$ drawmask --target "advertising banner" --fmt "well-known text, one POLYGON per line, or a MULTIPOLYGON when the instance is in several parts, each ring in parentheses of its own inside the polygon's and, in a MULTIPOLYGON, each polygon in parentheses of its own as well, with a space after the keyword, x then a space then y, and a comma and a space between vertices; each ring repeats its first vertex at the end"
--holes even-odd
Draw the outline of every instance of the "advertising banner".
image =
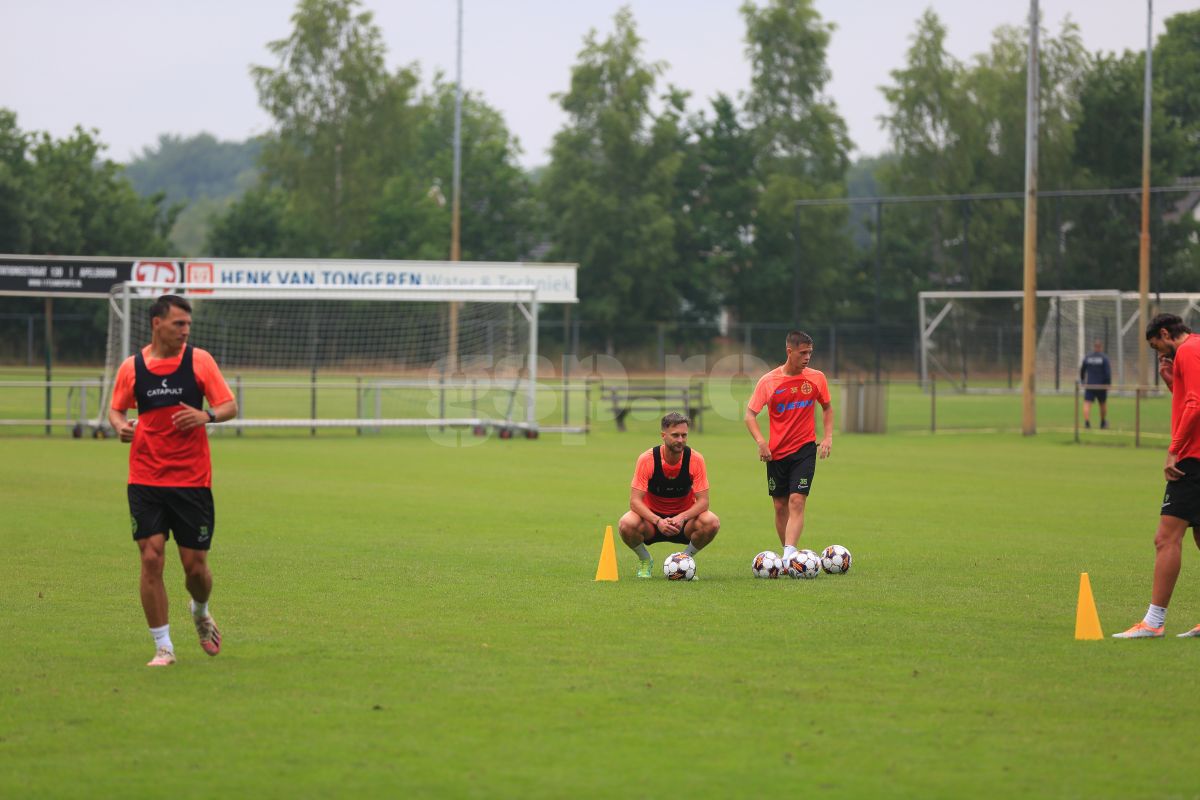
POLYGON ((536 287, 540 303, 577 303, 576 264, 555 264, 488 262, 389 261, 297 259, 121 259, 45 256, 0 256, 0 294, 44 294, 107 295, 113 285, 127 281, 155 284, 160 291, 162 286, 180 283, 224 286, 309 287, 412 287, 445 288, 478 287, 513 288, 536 287))

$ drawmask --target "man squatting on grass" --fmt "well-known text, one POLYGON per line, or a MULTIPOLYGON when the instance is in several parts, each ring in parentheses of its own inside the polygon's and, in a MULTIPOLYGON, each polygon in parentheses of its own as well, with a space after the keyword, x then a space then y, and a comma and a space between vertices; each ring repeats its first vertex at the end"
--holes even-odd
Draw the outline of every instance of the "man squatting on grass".
POLYGON ((642 453, 637 460, 631 486, 630 509, 619 519, 618 528, 624 542, 639 558, 637 578, 651 578, 652 562, 647 545, 659 542, 686 544, 686 555, 693 556, 713 540, 720 528, 720 520, 709 509, 709 486, 704 459, 700 453, 686 446, 690 420, 682 413, 670 412, 661 419, 662 444, 642 453))
POLYGON ((176 661, 169 632, 167 595, 163 581, 166 539, 174 532, 185 575, 185 585, 192 598, 191 611, 202 649, 212 657, 220 651, 221 635, 208 609, 213 577, 206 560, 214 531, 215 514, 211 491, 211 463, 205 425, 228 420, 237 416, 237 403, 210 353, 190 345, 191 305, 182 297, 164 294, 150 308, 152 342, 122 363, 116 377, 108 420, 123 443, 131 443, 127 492, 134 538, 141 553, 140 597, 157 653, 147 666, 169 666, 176 661), (138 411, 136 426, 127 419, 127 410, 136 404, 138 411), (206 397, 211 409, 201 410, 206 397))
POLYGON ((783 559, 797 553, 796 545, 803 531, 806 502, 813 481, 817 457, 826 458, 831 454, 833 423, 833 413, 827 381, 823 373, 808 367, 813 351, 813 339, 807 334, 793 329, 785 338, 786 362, 760 378, 750 399, 744 419, 747 428, 757 444, 759 460, 766 462, 768 492, 772 498, 777 533, 784 548, 783 559), (815 434, 815 403, 823 408, 823 438, 817 445, 815 434), (764 406, 768 407, 769 442, 762 437, 757 418, 764 406))
MULTIPOLYGON (((1179 316, 1159 313, 1147 326, 1146 339, 1159 356, 1159 374, 1172 393, 1171 440, 1164 467, 1164 475, 1167 481, 1155 541, 1156 554, 1152 588, 1152 599, 1144 619, 1123 633, 1114 634, 1114 638, 1156 638, 1164 636, 1165 616, 1180 570, 1182 542, 1188 527, 1192 526, 1195 543, 1200 547, 1200 407, 1200 336, 1194 335, 1179 316)), ((1199 625, 1178 637, 1200 637, 1199 625)))

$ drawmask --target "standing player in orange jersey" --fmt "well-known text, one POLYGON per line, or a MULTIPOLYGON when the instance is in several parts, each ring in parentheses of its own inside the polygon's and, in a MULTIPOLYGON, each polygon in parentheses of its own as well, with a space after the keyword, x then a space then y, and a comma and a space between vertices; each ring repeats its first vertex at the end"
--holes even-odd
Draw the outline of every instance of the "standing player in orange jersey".
POLYGON ((211 490, 211 462, 205 424, 230 420, 237 415, 237 403, 211 355, 189 344, 192 308, 185 298, 164 294, 151 307, 152 343, 124 361, 117 372, 108 420, 123 442, 132 443, 127 491, 133 535, 141 554, 140 597, 157 652, 147 666, 167 666, 176 662, 169 631, 167 594, 163 582, 166 540, 173 531, 182 563, 194 622, 203 650, 213 657, 220 651, 221 635, 207 608, 213 582, 207 559, 214 532, 215 515, 211 490), (127 419, 127 409, 136 405, 139 413, 135 425, 127 419), (211 408, 201 410, 206 397, 211 408))
POLYGON ((772 498, 776 530, 784 549, 784 560, 797 552, 796 545, 803 531, 806 504, 813 480, 817 458, 826 459, 832 452, 833 411, 827 382, 823 373, 808 367, 813 351, 813 340, 808 334, 794 330, 786 335, 786 362, 760 378, 750 399, 744 419, 747 428, 757 444, 759 460, 766 462, 768 492, 772 498), (762 437, 757 418, 763 407, 768 407, 769 441, 762 437), (815 406, 821 405, 823 438, 817 444, 815 432, 815 406))
MULTIPOLYGON (((1171 438, 1164 466, 1166 485, 1154 542, 1156 551, 1151 602, 1143 619, 1126 631, 1114 634, 1114 638, 1158 638, 1163 636, 1166 611, 1180 572, 1183 540, 1189 526, 1193 528, 1193 537, 1200 548, 1200 336, 1193 334, 1180 317, 1172 314, 1159 314, 1148 324, 1145 335, 1149 345, 1159 354, 1159 374, 1172 392, 1171 438)), ((1187 632, 1177 635, 1181 638, 1200 637, 1200 624, 1187 632)))
POLYGON ((692 556, 712 541, 720 527, 720 520, 709 508, 709 484, 704 460, 700 453, 686 446, 690 419, 682 413, 670 412, 661 419, 662 444, 642 453, 637 461, 631 486, 630 509, 619 519, 618 528, 623 541, 639 557, 638 578, 652 578, 652 561, 647 545, 663 541, 686 545, 686 554, 692 556))

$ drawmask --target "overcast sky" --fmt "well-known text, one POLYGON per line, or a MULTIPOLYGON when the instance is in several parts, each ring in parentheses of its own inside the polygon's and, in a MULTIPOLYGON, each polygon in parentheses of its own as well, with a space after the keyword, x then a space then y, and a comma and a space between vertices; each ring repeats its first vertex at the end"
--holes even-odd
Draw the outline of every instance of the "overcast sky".
MULTIPOLYGON (((0 106, 17 111, 19 127, 64 136, 76 125, 98 129, 112 159, 125 162, 166 132, 189 135, 207 131, 222 139, 239 140, 270 130, 270 121, 260 107, 248 71, 251 64, 275 66, 265 44, 288 34, 295 0, 208 0, 200 4, 166 0, 0 0, 0 106)), ((464 0, 463 84, 500 110, 524 147, 523 164, 530 166, 548 162, 547 148, 565 120, 551 94, 567 89, 570 71, 588 29, 610 32, 614 13, 623 5, 631 6, 647 59, 667 62, 666 80, 693 93, 689 108, 696 111, 719 91, 735 96, 749 86, 738 0, 464 0)), ((996 26, 1022 24, 1030 4, 1021 0, 815 0, 820 14, 836 25, 827 57, 833 75, 828 90, 846 121, 858 155, 874 155, 887 147, 877 119, 886 109, 878 87, 890 81, 889 71, 901 65, 919 14, 931 6, 948 27, 948 49, 963 61, 986 49, 996 26)), ((454 79, 456 0, 363 0, 382 31, 391 67, 418 62, 426 87, 436 69, 454 79)), ((1066 16, 1077 22, 1088 50, 1141 50, 1145 44, 1146 4, 1145 0, 1041 0, 1045 23, 1056 34, 1066 16)), ((1165 17, 1194 8, 1197 0, 1160 0, 1154 3, 1154 36, 1161 34, 1165 17)))

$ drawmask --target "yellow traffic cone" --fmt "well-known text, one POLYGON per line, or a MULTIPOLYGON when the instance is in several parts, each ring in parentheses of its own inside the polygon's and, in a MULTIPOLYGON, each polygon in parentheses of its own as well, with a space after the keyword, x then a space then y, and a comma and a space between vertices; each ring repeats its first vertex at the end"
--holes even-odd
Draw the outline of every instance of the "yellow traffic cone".
POLYGON ((1102 640, 1103 636, 1087 572, 1081 573, 1076 619, 1075 634, 1075 640, 1102 640))
POLYGON ((611 525, 606 527, 600 558, 594 581, 615 581, 619 580, 613 533, 611 525))

